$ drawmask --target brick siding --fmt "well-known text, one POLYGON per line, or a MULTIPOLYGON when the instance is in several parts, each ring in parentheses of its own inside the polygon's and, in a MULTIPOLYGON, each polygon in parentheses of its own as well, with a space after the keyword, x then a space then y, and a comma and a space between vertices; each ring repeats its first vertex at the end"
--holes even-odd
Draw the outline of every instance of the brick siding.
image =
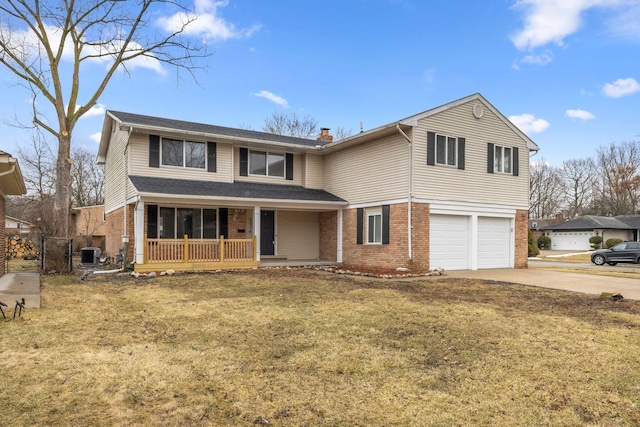
POLYGON ((0 277, 4 276, 6 272, 6 245, 5 214, 5 208, 6 200, 4 196, 0 195, 0 250, 0 277))
POLYGON ((516 210, 515 229, 515 257, 514 268, 528 268, 528 210, 516 210))
POLYGON ((134 253, 134 205, 127 205, 127 235, 129 238, 129 243, 123 243, 122 240, 124 233, 123 220, 124 222, 124 209, 121 208, 106 214, 106 231, 105 242, 106 252, 110 257, 114 257, 118 254, 121 247, 125 248, 127 261, 133 261, 134 253))
POLYGON ((329 212, 320 212, 319 217, 319 234, 320 238, 319 253, 320 260, 337 262, 337 211, 331 211, 329 212))

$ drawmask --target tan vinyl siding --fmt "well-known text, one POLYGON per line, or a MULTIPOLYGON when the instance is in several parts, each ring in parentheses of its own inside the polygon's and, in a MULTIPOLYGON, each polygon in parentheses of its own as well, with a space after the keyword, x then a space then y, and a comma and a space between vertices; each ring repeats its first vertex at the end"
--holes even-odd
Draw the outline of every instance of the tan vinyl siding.
POLYGON ((526 142, 485 105, 483 117, 477 120, 472 113, 473 105, 479 101, 472 101, 423 119, 419 123, 414 132, 414 193, 417 198, 467 202, 490 203, 509 205, 528 206, 529 182, 529 153, 526 142), (466 139, 465 150, 465 170, 460 170, 455 167, 439 165, 431 166, 426 165, 427 153, 427 130, 453 137, 462 137, 466 139), (487 143, 493 143, 499 146, 519 148, 519 177, 508 174, 487 172, 487 143))
MULTIPOLYGON (((234 180, 245 182, 252 182, 303 186, 304 170, 303 155, 297 153, 293 155, 294 160, 293 171, 293 180, 288 180, 284 177, 275 177, 258 175, 240 176, 239 163, 240 156, 239 153, 239 147, 234 147, 234 160, 233 164, 234 174, 234 180)), ((257 151, 266 151, 281 154, 285 154, 285 151, 276 151, 262 150, 258 149, 257 151)))
POLYGON ((322 156, 313 154, 305 154, 305 183, 304 185, 306 188, 321 189, 323 188, 323 180, 324 176, 323 172, 324 164, 324 160, 322 156))
POLYGON ((319 213, 315 212, 307 212, 277 211, 277 255, 291 259, 303 259, 312 260, 319 257, 320 245, 319 218, 319 213))
POLYGON ((112 133, 109 146, 106 156, 106 165, 109 165, 105 169, 105 212, 109 212, 124 205, 124 200, 125 182, 129 180, 126 177, 125 151, 128 134, 126 131, 118 130, 117 125, 112 133))
POLYGON ((387 138, 349 148, 329 154, 325 158, 324 189, 354 204, 404 198, 408 197, 408 142, 399 134, 387 138))
MULTIPOLYGON (((130 146, 131 154, 131 166, 130 175, 134 175, 167 178, 185 179, 205 181, 232 182, 231 163, 232 165, 232 146, 218 142, 216 147, 217 163, 217 173, 208 172, 204 169, 171 166, 149 167, 149 134, 133 133, 130 146)), ((191 138, 188 140, 199 142, 207 142, 205 141, 198 141, 191 138)))

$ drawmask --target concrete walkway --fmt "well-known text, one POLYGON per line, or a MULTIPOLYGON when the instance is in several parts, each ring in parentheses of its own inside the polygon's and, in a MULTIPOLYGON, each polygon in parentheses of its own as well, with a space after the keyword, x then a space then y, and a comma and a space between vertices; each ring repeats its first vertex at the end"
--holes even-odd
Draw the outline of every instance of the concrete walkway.
POLYGON ((27 272, 13 273, 9 272, 0 278, 0 300, 9 306, 3 308, 7 316, 13 315, 13 309, 16 305, 16 301, 25 298, 25 309, 34 308, 40 308, 40 273, 27 272))
POLYGON ((503 269, 447 271, 446 276, 474 279, 490 280, 520 284, 596 295, 600 295, 602 292, 619 293, 626 299, 635 300, 640 300, 640 280, 607 276, 578 273, 563 272, 541 269, 536 269, 534 263, 529 262, 529 269, 503 269))

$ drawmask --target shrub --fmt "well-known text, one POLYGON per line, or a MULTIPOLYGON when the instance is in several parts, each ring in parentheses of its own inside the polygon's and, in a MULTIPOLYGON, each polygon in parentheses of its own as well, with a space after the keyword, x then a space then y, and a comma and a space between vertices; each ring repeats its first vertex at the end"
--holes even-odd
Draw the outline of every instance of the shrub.
POLYGON ((593 237, 589 238, 589 242, 591 245, 592 249, 598 249, 603 240, 601 236, 591 236, 593 237))
POLYGON ((550 237, 545 235, 541 235, 537 240, 537 244, 540 249, 550 249, 551 247, 551 239, 550 237))
POLYGON ((623 240, 618 238, 611 238, 606 240, 606 247, 609 248, 613 247, 614 246, 619 243, 623 242, 623 240))
POLYGON ((529 257, 533 257, 539 255, 540 252, 537 246, 534 242, 533 235, 530 229, 528 231, 528 255, 529 257))

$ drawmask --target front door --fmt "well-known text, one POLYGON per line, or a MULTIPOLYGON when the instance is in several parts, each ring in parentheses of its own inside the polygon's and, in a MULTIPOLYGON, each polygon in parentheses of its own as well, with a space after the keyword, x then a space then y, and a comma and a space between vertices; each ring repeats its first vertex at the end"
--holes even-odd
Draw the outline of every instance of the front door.
POLYGON ((265 211, 261 211, 260 230, 260 240, 261 255, 275 255, 275 211, 265 211))

